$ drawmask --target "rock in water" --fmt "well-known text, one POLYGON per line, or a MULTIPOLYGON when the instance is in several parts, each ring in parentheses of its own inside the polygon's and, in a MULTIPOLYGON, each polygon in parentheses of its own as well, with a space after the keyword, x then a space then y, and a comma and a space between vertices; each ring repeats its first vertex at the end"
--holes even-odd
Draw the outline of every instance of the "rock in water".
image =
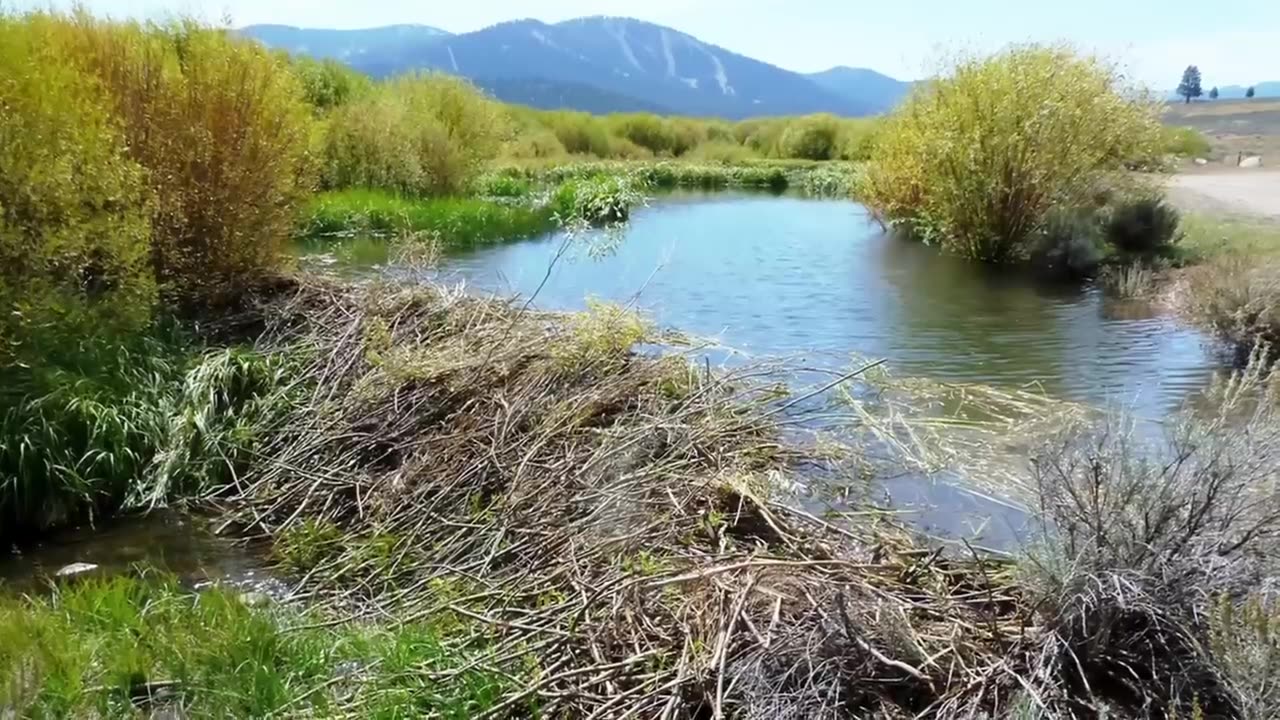
POLYGON ((263 592, 250 592, 242 593, 239 597, 240 602, 245 606, 251 608, 261 608, 269 606, 272 602, 272 598, 263 592))
POLYGON ((95 571, 99 569, 99 565, 88 563, 81 563, 77 562, 64 566, 55 573, 55 577, 60 578, 72 578, 81 576, 95 571))

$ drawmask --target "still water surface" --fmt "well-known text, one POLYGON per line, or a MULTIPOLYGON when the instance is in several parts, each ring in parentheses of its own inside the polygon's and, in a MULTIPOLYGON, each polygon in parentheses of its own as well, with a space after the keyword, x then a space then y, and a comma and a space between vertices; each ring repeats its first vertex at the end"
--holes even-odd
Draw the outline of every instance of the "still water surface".
MULTIPOLYGON (((626 303, 633 300, 662 326, 713 338, 739 359, 788 357, 811 364, 841 368, 851 366, 854 357, 886 358, 895 375, 1016 387, 1036 382, 1051 396, 1098 405, 1121 404, 1149 417, 1163 416, 1202 389, 1218 365, 1203 335, 1165 315, 1132 303, 1108 301, 1099 289, 1045 285, 1014 271, 982 266, 938 253, 935 249, 885 235, 858 204, 842 201, 722 193, 670 197, 636 212, 620 243, 603 258, 586 250, 593 239, 580 240, 547 271, 563 245, 559 236, 484 248, 446 261, 444 277, 484 291, 536 296, 535 306, 550 309, 581 309, 590 297, 626 303)), ((348 259, 357 264, 386 259, 375 250, 372 257, 348 259)))

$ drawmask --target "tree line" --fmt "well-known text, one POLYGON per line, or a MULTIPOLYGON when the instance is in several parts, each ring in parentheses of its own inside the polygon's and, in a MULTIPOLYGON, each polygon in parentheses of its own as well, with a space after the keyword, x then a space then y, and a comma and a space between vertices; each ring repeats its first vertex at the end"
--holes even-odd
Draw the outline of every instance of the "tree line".
MULTIPOLYGON (((1186 68, 1176 92, 1188 105, 1193 99, 1202 97, 1204 94, 1202 86, 1202 77, 1200 69, 1195 65, 1191 65, 1186 68)), ((1208 91, 1209 100, 1217 100, 1220 96, 1219 88, 1215 86, 1208 91)), ((1244 94, 1247 99, 1251 99, 1255 97, 1257 89, 1253 86, 1249 86, 1244 94)))

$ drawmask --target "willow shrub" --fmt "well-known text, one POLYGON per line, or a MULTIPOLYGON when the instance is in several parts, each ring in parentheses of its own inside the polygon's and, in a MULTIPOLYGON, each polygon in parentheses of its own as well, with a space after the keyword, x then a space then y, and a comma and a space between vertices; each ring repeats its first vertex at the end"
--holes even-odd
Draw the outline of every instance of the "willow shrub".
POLYGON ((94 79, 77 70, 53 40, 61 30, 56 20, 39 15, 22 18, 0 16, 0 374, 0 397, 23 391, 28 381, 19 381, 13 373, 29 376, 61 363, 74 363, 80 349, 137 330, 148 321, 155 289, 149 264, 150 231, 143 169, 125 155, 123 139, 108 109, 108 99, 94 79))
POLYGON ((421 196, 461 193, 499 153, 508 134, 509 119, 504 109, 464 80, 440 74, 412 74, 385 82, 365 97, 340 108, 331 118, 325 161, 325 183, 330 188, 360 187, 384 189, 421 196))
POLYGON ((839 119, 828 113, 794 119, 788 124, 778 140, 777 156, 790 159, 829 160, 837 158, 840 151, 839 145, 841 130, 841 125, 839 119))
POLYGON ((298 209, 312 187, 309 148, 313 122, 300 85, 285 58, 230 32, 188 21, 160 25, 101 21, 82 13, 49 21, 63 26, 60 41, 86 71, 97 78, 110 101, 130 157, 146 170, 152 215, 152 251, 157 278, 179 295, 215 293, 232 295, 242 285, 275 268, 281 260, 298 209))
POLYGON ((958 254, 985 261, 1002 262, 1026 258, 1032 240, 1041 233, 1052 208, 1086 208, 1099 187, 1126 181, 1125 165, 1134 158, 1150 157, 1161 136, 1156 107, 1126 85, 1115 69, 1096 59, 1078 55, 1064 47, 1024 46, 987 58, 960 61, 951 73, 916 92, 880 129, 860 191, 861 198, 882 218, 958 254))

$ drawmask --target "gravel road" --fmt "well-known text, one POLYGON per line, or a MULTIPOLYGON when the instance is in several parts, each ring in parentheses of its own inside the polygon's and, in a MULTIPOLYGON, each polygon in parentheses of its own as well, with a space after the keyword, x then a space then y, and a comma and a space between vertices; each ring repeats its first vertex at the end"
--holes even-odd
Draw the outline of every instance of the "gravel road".
POLYGON ((1171 180, 1169 186, 1170 195, 1174 202, 1185 209, 1193 211, 1245 215, 1266 216, 1280 221, 1280 171, 1263 169, 1175 175, 1171 180))

